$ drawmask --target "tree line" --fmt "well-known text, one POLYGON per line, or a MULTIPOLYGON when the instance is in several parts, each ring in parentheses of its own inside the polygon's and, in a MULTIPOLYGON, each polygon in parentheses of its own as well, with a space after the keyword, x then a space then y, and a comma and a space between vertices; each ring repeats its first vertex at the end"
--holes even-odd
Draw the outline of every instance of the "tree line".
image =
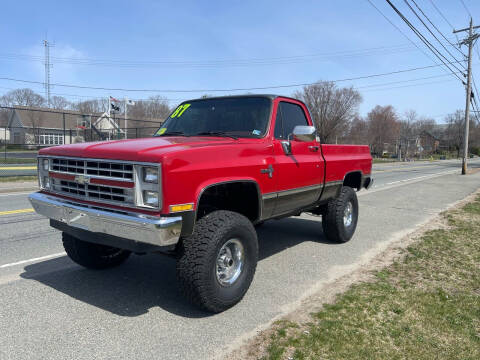
MULTIPOLYGON (((135 101, 135 105, 128 105, 128 118, 142 120, 164 120, 171 110, 168 101, 164 98, 160 96, 152 96, 145 100, 135 101)), ((50 109, 77 111, 83 114, 101 114, 106 111, 108 104, 108 99, 91 99, 83 101, 72 102, 61 96, 54 96, 50 98, 50 109)), ((29 88, 11 90, 0 97, 0 106, 22 106, 38 108, 42 108, 47 107, 47 102, 44 97, 30 89, 29 88)), ((118 112, 122 114, 124 111, 124 101, 118 103, 119 110, 118 112)))
MULTIPOLYGON (((359 107, 363 100, 360 92, 352 87, 340 87, 333 82, 319 81, 294 93, 293 97, 300 99, 308 106, 322 143, 355 144, 368 144, 373 154, 380 156, 387 154, 397 155, 400 151, 405 156, 418 154, 419 148, 418 137, 426 134, 440 143, 440 147, 435 150, 457 152, 458 157, 463 143, 464 131, 464 112, 459 110, 445 116, 443 124, 437 124, 435 120, 427 116, 420 116, 414 109, 401 114, 391 105, 376 106, 365 116, 360 116, 359 107)), ((148 119, 164 120, 172 110, 166 98, 157 95, 128 106, 128 119, 148 119)), ((108 108, 107 98, 72 102, 60 96, 52 96, 49 107, 59 110, 71 110, 86 114, 95 114, 102 113, 108 108)), ((46 107, 47 102, 44 97, 29 88, 12 90, 0 97, 0 106, 13 106, 46 107)), ((474 116, 470 125, 470 144, 472 151, 480 153, 480 125, 474 116)), ((5 126, 6 112, 0 112, 0 126, 5 126)), ((118 102, 119 113, 123 113, 123 102, 118 102)))
MULTIPOLYGON (((460 156, 464 135, 464 110, 458 110, 453 113, 446 115, 442 124, 437 124, 435 120, 427 116, 421 116, 414 110, 409 110, 401 115, 392 105, 376 106, 364 117, 359 115, 359 107, 362 101, 361 93, 352 87, 339 87, 334 83, 326 81, 320 81, 313 85, 305 86, 302 90, 295 93, 294 97, 303 100, 310 110, 312 117, 323 143, 356 144, 368 144, 373 155, 381 156, 387 154, 397 156, 400 152, 407 156, 426 155, 427 151, 422 151, 420 137, 428 137, 439 144, 433 152, 442 153, 453 152, 460 156)), ((472 152, 480 156, 480 123, 474 115, 470 120, 470 131, 469 144, 472 152)))

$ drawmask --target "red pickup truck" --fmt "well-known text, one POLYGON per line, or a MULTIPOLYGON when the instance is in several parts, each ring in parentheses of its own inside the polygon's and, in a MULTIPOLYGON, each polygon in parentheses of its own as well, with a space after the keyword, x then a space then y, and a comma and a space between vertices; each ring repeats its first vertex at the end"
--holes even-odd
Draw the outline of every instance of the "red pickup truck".
POLYGON ((163 252, 177 257, 177 277, 184 294, 195 304, 208 311, 221 312, 240 301, 250 286, 257 264, 258 246, 255 228, 267 220, 299 215, 304 211, 322 215, 323 236, 334 242, 346 242, 353 236, 358 220, 358 204, 355 191, 372 185, 371 172, 372 160, 368 146, 338 145, 321 145, 306 105, 296 99, 272 95, 246 95, 191 100, 180 104, 151 138, 76 144, 52 147, 40 150, 38 158, 39 192, 31 194, 29 198, 35 210, 50 219, 51 226, 62 231, 64 249, 73 261, 87 268, 102 269, 120 265, 132 253, 163 252))

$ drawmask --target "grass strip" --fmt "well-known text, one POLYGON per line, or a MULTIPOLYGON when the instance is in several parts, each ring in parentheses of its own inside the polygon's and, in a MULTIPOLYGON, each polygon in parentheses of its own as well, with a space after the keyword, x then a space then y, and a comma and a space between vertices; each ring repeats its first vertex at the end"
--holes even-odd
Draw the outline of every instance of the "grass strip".
POLYGON ((375 273, 374 281, 358 283, 338 297, 333 304, 325 304, 320 311, 312 314, 311 323, 303 324, 283 320, 274 325, 262 359, 468 359, 480 359, 480 195, 474 201, 458 209, 443 213, 447 227, 427 232, 412 245, 405 249, 402 259, 375 273))

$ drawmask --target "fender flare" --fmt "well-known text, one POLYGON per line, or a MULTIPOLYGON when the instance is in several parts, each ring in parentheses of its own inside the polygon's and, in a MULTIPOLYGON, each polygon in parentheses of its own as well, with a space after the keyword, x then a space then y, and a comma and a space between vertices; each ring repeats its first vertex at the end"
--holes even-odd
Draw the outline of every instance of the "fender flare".
POLYGON ((200 201, 201 197, 206 190, 214 186, 225 184, 234 183, 240 183, 244 182, 253 183, 256 187, 258 199, 258 213, 259 215, 257 220, 261 219, 262 215, 263 208, 262 197, 262 193, 260 187, 258 183, 254 178, 246 177, 242 177, 238 178, 220 178, 210 179, 200 184, 197 188, 195 192, 195 220, 197 217, 198 205, 200 201))

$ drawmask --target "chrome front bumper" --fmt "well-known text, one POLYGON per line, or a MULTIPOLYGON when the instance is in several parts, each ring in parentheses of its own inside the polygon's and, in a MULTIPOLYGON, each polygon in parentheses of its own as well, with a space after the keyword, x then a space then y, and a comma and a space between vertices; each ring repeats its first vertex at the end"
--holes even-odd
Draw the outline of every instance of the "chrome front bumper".
POLYGON ((123 213, 104 210, 81 204, 38 192, 29 195, 29 200, 36 212, 50 219, 58 221, 72 227, 96 233, 106 234, 146 244, 160 246, 167 246, 176 244, 180 236, 182 224, 182 217, 156 217, 133 213, 123 213))

